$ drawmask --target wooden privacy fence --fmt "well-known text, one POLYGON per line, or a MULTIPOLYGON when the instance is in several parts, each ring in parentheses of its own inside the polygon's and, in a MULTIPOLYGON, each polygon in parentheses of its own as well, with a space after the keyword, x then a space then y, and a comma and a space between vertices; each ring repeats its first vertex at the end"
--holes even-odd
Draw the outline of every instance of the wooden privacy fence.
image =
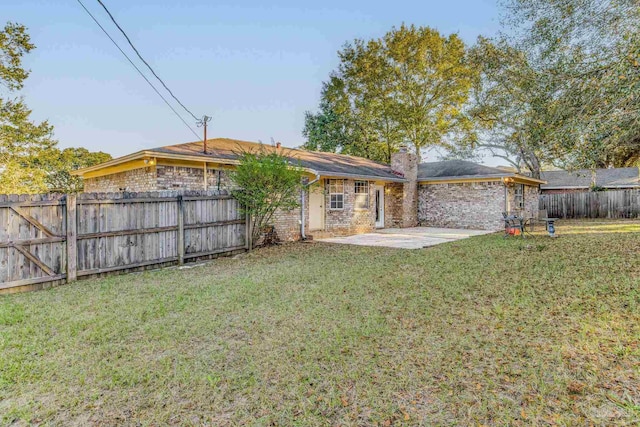
POLYGON ((150 193, 83 193, 76 195, 0 195, 0 293, 31 289, 73 281, 80 277, 125 270, 146 268, 183 263, 187 260, 217 256, 249 249, 249 241, 247 237, 248 219, 240 210, 238 202, 224 191, 194 192, 181 193, 167 191, 150 193))
POLYGON ((628 190, 614 190, 595 192, 581 192, 550 194, 541 194, 539 197, 539 209, 546 209, 548 217, 568 219, 595 218, 640 218, 640 189, 630 189, 628 190))

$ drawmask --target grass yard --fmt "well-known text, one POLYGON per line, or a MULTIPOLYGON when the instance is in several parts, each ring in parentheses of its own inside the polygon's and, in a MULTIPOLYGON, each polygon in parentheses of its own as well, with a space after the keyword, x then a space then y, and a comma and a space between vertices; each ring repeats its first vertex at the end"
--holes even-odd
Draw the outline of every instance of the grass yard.
POLYGON ((640 222, 602 221, 558 224, 559 238, 509 239, 493 234, 414 251, 324 244, 294 244, 260 250, 236 259, 222 259, 189 269, 170 269, 91 280, 40 292, 0 297, 0 423, 4 425, 256 425, 330 426, 391 425, 638 425, 640 421, 640 222))

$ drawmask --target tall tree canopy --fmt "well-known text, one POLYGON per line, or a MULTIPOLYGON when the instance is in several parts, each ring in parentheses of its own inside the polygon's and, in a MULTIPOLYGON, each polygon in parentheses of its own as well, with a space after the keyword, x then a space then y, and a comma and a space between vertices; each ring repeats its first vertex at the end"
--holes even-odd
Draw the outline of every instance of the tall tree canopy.
POLYGON ((553 80, 548 93, 553 98, 555 112, 547 118, 547 125, 552 131, 545 135, 550 153, 570 166, 589 167, 624 166, 637 163, 640 157, 640 5, 637 0, 504 0, 505 6, 515 34, 514 43, 527 54, 539 73, 544 72, 553 80))
POLYGON ((388 162, 392 153, 403 143, 411 144, 419 157, 422 149, 434 146, 448 146, 454 139, 470 135, 471 123, 463 110, 473 83, 477 76, 476 70, 467 61, 465 45, 457 35, 444 36, 434 29, 404 25, 393 29, 382 38, 366 41, 358 39, 345 45, 339 53, 340 64, 323 85, 320 108, 317 113, 307 113, 304 134, 307 138, 306 148, 340 152, 388 162))
POLYGON ((503 158, 520 171, 530 171, 534 177, 539 178, 543 163, 550 163, 553 159, 548 144, 553 133, 566 116, 554 96, 559 88, 554 78, 533 64, 527 52, 510 45, 505 39, 491 40, 480 37, 476 45, 471 49, 470 58, 477 66, 481 76, 474 87, 471 106, 469 112, 476 128, 477 139, 458 148, 469 154, 468 149, 482 149, 489 152, 495 157, 503 158))
POLYGON ((52 139, 52 127, 47 122, 35 123, 30 119, 31 112, 20 97, 10 95, 20 90, 29 74, 22 66, 22 56, 35 48, 30 39, 24 26, 8 22, 0 33, 0 193, 17 193, 46 191, 46 171, 36 165, 37 158, 53 147, 55 143, 52 139))
POLYGON ((0 33, 0 193, 35 193, 51 191, 81 191, 81 182, 68 174, 74 168, 92 165, 109 159, 110 155, 103 153, 92 153, 84 149, 66 149, 61 151, 56 148, 57 143, 53 138, 53 127, 46 121, 37 123, 30 119, 31 112, 17 92, 22 89, 30 72, 23 67, 22 60, 23 56, 35 49, 24 25, 8 22, 0 33))
POLYGON ((43 168, 47 170, 46 184, 49 191, 67 193, 79 192, 83 191, 84 187, 83 178, 71 175, 71 171, 105 162, 113 158, 110 154, 102 152, 92 152, 84 148, 67 148, 62 150, 56 149, 52 150, 43 162, 43 168))

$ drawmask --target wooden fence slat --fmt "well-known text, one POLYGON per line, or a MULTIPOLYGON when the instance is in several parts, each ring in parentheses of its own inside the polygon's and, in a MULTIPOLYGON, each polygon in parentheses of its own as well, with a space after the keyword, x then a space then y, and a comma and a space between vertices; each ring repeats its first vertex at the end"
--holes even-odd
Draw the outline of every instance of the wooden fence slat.
POLYGON ((15 205, 10 207, 14 212, 24 219, 37 228, 45 234, 50 237, 59 237, 56 235, 41 223, 26 212, 18 205, 15 205))
POLYGON ((599 192, 584 192, 544 194, 539 195, 539 209, 546 209, 548 217, 553 217, 566 219, 605 218, 613 219, 620 218, 640 218, 640 189, 625 189, 621 190, 611 190, 599 192))
POLYGON ((37 256, 33 254, 22 246, 13 245, 12 247, 22 254, 26 258, 36 265, 46 274, 50 276, 55 275, 55 272, 48 266, 41 261, 37 256))
POLYGON ((184 204, 182 196, 178 196, 177 201, 177 222, 178 226, 177 239, 177 246, 178 262, 180 265, 184 264, 185 246, 185 241, 184 218, 184 204))
POLYGON ((0 292, 15 287, 58 281, 73 281, 82 276, 175 263, 182 264, 187 260, 233 252, 251 247, 249 234, 250 219, 240 211, 237 201, 226 192, 191 192, 163 191, 154 193, 82 193, 75 195, 0 195, 0 292))
POLYGON ((67 282, 74 282, 77 278, 77 253, 78 255, 77 246, 77 215, 76 194, 68 194, 66 201, 66 244, 67 254, 66 258, 67 264, 66 268, 67 278, 67 282))

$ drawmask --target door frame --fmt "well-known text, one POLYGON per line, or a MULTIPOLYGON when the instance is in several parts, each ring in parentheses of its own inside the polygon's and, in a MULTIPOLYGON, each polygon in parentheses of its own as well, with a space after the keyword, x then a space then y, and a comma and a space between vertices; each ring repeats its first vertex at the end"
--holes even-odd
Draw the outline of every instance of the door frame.
POLYGON ((385 220, 385 198, 384 185, 374 185, 374 209, 378 208, 376 214, 380 220, 374 223, 375 228, 384 228, 385 220), (378 198, 378 191, 380 195, 379 198, 379 202, 377 206, 375 206, 375 202, 378 198))
POLYGON ((309 231, 313 231, 324 230, 325 226, 325 212, 326 196, 324 190, 324 180, 319 180, 317 183, 309 187, 309 193, 308 197, 309 201, 308 211, 309 217, 309 231), (320 226, 319 228, 311 226, 312 207, 311 198, 312 192, 316 196, 320 196, 320 200, 321 202, 319 211, 320 215, 319 218, 320 226))

